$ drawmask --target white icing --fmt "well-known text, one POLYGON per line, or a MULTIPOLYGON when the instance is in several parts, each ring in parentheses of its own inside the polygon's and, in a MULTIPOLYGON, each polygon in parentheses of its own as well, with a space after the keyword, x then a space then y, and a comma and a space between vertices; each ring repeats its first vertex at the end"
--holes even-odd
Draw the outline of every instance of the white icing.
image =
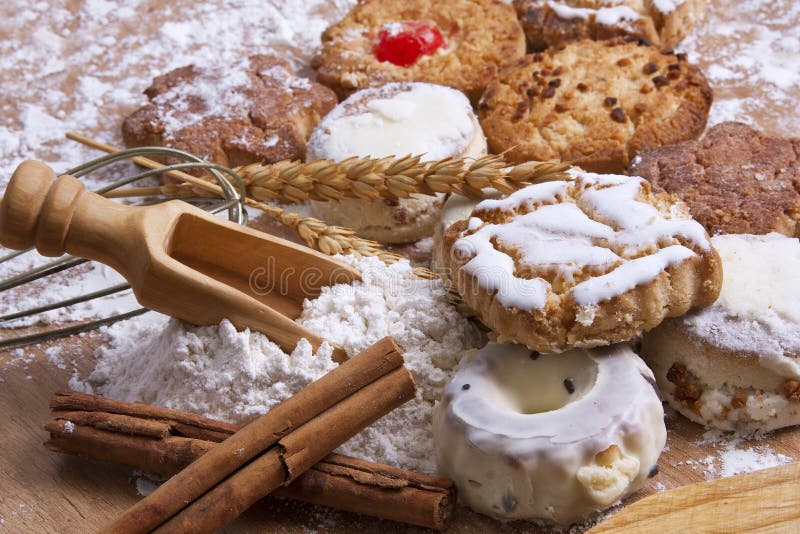
POLYGON ((573 296, 576 303, 580 306, 591 306, 612 298, 632 289, 641 284, 647 283, 653 280, 668 267, 678 264, 695 255, 693 251, 681 245, 673 245, 660 250, 656 253, 631 260, 622 264, 612 271, 602 276, 591 278, 573 287, 573 296))
MULTIPOLYGON (((703 227, 673 208, 665 215, 652 205, 639 200, 649 186, 642 178, 574 172, 575 182, 560 181, 543 183, 522 189, 501 200, 486 200, 476 205, 466 231, 454 244, 456 254, 469 260, 462 266, 466 273, 476 278, 483 288, 496 292, 498 302, 505 307, 527 311, 544 309, 552 283, 566 284, 578 306, 593 306, 652 281, 667 268, 677 265, 696 254, 689 246, 697 250, 710 251, 710 243, 703 227), (497 210, 502 211, 506 222, 498 225, 487 221, 497 210)), ((586 311, 582 318, 594 317, 586 311)))
POLYGON ((723 262, 724 270, 724 281, 717 304, 730 315, 745 320, 759 320, 768 324, 778 321, 791 321, 800 324, 800 241, 775 233, 762 236, 720 235, 712 240, 723 262))
POLYGON ((659 12, 664 13, 669 13, 673 11, 685 2, 685 0, 651 0, 652 4, 659 12))
POLYGON ((654 378, 642 361, 624 344, 601 350, 574 350, 558 355, 540 355, 532 360, 530 350, 520 345, 491 343, 470 358, 466 358, 446 388, 442 400, 434 411, 434 437, 440 473, 453 479, 466 503, 477 511, 504 518, 545 518, 565 523, 572 522, 638 489, 657 460, 666 440, 662 406, 653 386, 654 378), (614 477, 598 477, 596 455, 612 445, 619 447, 620 457, 608 469, 614 477), (575 390, 571 395, 564 384, 570 378, 575 390))
POLYGON ((606 8, 598 10, 595 19, 596 23, 607 26, 616 26, 627 20, 635 20, 640 18, 639 14, 629 7, 625 6, 618 6, 611 8, 606 8))
POLYGON ((316 154, 324 154, 327 158, 339 161, 354 156, 424 155, 423 160, 437 160, 461 153, 470 142, 475 134, 472 108, 468 100, 461 92, 447 87, 424 83, 391 83, 376 89, 368 89, 357 92, 341 103, 321 121, 309 139, 309 150, 316 154))
POLYGON ((800 378, 800 304, 800 242, 796 239, 774 233, 763 236, 743 235, 721 235, 711 239, 721 257, 724 276, 720 297, 711 307, 696 311, 684 317, 681 322, 692 334, 720 348, 757 354, 761 366, 785 377, 800 378))
POLYGON ((617 26, 626 20, 634 20, 639 19, 641 15, 629 7, 625 6, 602 7, 596 8, 574 7, 561 3, 550 1, 547 6, 554 11, 559 18, 566 19, 578 19, 587 20, 593 17, 596 23, 607 26, 617 26))

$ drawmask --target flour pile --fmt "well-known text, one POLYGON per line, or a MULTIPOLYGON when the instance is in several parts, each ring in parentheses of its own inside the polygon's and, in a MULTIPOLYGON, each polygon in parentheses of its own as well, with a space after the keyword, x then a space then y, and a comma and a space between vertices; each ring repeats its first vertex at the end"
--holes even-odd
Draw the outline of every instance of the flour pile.
MULTIPOLYGON (((288 355, 259 332, 239 332, 226 320, 217 326, 193 327, 154 313, 107 328, 109 343, 96 351, 96 368, 85 381, 73 377, 70 387, 126 401, 154 404, 240 424, 266 412, 336 366, 327 343, 315 353, 305 339, 288 355)), ((338 452, 430 473, 435 472, 431 423, 433 406, 465 351, 479 347, 483 340, 480 332, 451 306, 441 282, 416 279, 407 260, 388 267, 375 258, 340 257, 362 271, 362 282, 325 288, 317 299, 305 302, 299 323, 345 349, 351 357, 388 334, 403 348, 406 365, 418 383, 418 396, 352 438, 338 452)))

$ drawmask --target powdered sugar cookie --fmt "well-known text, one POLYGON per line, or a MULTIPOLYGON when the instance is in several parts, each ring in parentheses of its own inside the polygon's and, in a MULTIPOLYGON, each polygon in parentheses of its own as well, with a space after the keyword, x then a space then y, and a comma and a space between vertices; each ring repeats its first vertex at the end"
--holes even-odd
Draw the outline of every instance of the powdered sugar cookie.
POLYGON ((662 52, 656 48, 618 39, 606 41, 582 40, 528 55, 514 66, 502 72, 488 86, 478 105, 478 113, 492 152, 507 152, 508 160, 515 163, 533 160, 566 160, 589 171, 619 173, 625 170, 634 156, 641 151, 698 137, 704 130, 713 92, 701 72, 685 60, 685 56, 662 52))
POLYGON ((150 102, 126 118, 121 129, 126 146, 166 146, 187 151, 209 161, 232 167, 257 162, 273 162, 285 159, 301 159, 305 156, 307 138, 320 119, 336 105, 336 97, 327 87, 295 75, 289 62, 273 56, 255 55, 245 60, 242 64, 212 67, 190 66, 179 68, 156 78, 145 92, 150 102))
POLYGON ((651 472, 667 440, 663 409, 652 373, 626 344, 595 350, 574 350, 558 355, 541 355, 520 345, 491 343, 471 357, 463 358, 434 412, 433 430, 439 472, 455 481, 461 498, 474 510, 503 519, 543 518, 568 525, 640 489, 651 472))
MULTIPOLYGON (((316 128, 309 139, 308 159, 322 159, 341 160, 355 156, 423 155, 423 161, 438 160, 450 157, 479 157, 486 154, 486 141, 468 100, 462 93, 448 87, 422 83, 394 83, 357 92, 337 106, 316 128)), ((369 200, 315 201, 311 203, 314 214, 328 223, 353 228, 360 236, 385 243, 407 243, 432 235, 434 226, 439 217, 443 196, 414 195, 409 198, 398 200, 369 200)))
POLYGON ((648 181, 635 177, 572 172, 574 181, 555 181, 529 186, 501 200, 486 200, 477 205, 469 219, 456 223, 445 232, 445 261, 464 300, 484 323, 505 339, 515 340, 541 352, 559 352, 574 347, 594 347, 627 340, 661 323, 667 317, 680 316, 693 307, 711 305, 719 294, 722 274, 719 259, 701 225, 691 219, 685 206, 663 193, 652 192, 648 181))
POLYGON ((332 88, 342 99, 357 90, 394 81, 422 81, 450 86, 462 91, 473 101, 477 101, 487 83, 501 68, 511 64, 525 54, 525 38, 512 7, 501 2, 489 0, 442 0, 435 2, 424 0, 373 0, 358 3, 343 20, 325 30, 322 36, 322 51, 312 64, 318 70, 318 81, 332 88))
POLYGON ((764 431, 800 424, 800 275, 800 241, 773 233, 762 236, 732 234, 713 237, 712 241, 721 256, 725 276, 719 299, 710 307, 664 323, 644 336, 642 345, 643 356, 653 370, 668 403, 687 418, 704 425, 725 430, 764 431))
POLYGON ((705 0, 658 0, 652 1, 628 0, 514 0, 518 16, 533 50, 541 50, 565 41, 585 38, 596 39, 606 39, 619 36, 627 36, 648 41, 656 45, 672 47, 685 37, 701 16, 706 4, 705 0))

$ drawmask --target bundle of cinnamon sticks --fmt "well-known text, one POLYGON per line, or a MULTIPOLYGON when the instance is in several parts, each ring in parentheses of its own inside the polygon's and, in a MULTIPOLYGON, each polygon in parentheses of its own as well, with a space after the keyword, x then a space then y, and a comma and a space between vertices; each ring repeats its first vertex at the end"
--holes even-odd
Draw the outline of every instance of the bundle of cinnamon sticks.
POLYGON ((452 481, 335 454, 327 454, 350 436, 396 406, 413 397, 414 385, 393 342, 386 338, 352 360, 358 365, 342 364, 334 378, 324 381, 331 373, 257 421, 268 418, 268 426, 260 425, 261 433, 249 428, 256 422, 242 429, 201 417, 147 405, 127 403, 75 392, 56 393, 51 403, 54 419, 44 427, 52 435, 46 445, 54 450, 115 462, 163 475, 179 474, 109 527, 112 531, 127 532, 154 530, 206 532, 221 527, 275 487, 272 494, 437 529, 445 528, 456 500, 452 481), (258 443, 253 436, 265 437, 268 447, 258 443), (322 405, 322 412, 302 423, 322 405))

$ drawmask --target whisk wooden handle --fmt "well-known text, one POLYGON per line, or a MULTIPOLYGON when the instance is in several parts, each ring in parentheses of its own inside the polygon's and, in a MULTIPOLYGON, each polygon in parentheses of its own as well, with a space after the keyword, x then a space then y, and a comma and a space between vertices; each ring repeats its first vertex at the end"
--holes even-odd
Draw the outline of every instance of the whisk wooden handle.
POLYGON ((67 175, 57 177, 51 168, 39 161, 24 161, 14 172, 6 189, 0 208, 0 245, 19 250, 35 247, 44 256, 59 256, 68 249, 67 242, 70 230, 77 222, 82 227, 75 245, 82 250, 70 251, 86 257, 103 260, 105 255, 103 235, 116 218, 104 216, 106 211, 114 211, 116 215, 129 209, 87 191, 79 180, 67 175), (83 212, 81 216, 75 216, 79 210, 83 212))

